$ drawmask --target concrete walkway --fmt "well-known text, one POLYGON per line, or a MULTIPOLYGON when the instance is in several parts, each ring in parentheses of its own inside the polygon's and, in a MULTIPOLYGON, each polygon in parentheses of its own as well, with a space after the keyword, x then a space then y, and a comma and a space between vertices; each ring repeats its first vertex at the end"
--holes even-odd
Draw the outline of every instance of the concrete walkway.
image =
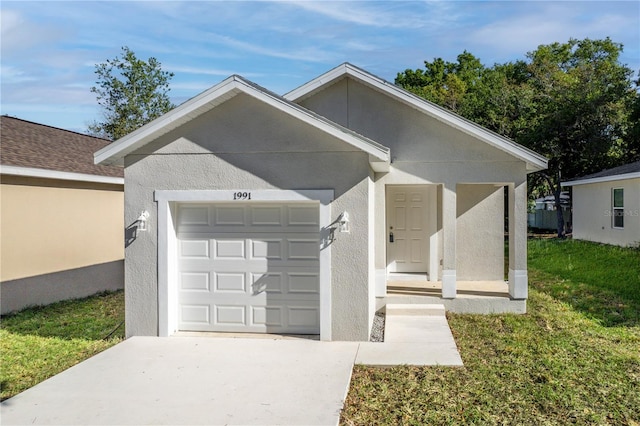
POLYGON ((170 424, 246 424, 337 425, 347 392, 354 363, 377 365, 462 365, 442 310, 424 309, 412 304, 411 308, 387 306, 385 343, 329 342, 297 338, 259 338, 198 337, 186 336, 165 338, 151 337, 133 337, 61 373, 2 403, 1 410, 1 425, 31 424, 95 425, 170 424))
POLYGON ((444 305, 427 304, 423 305, 415 304, 387 304, 386 309, 385 332, 384 343, 363 342, 360 345, 356 359, 357 364, 380 366, 406 365, 429 366, 437 365, 450 366, 462 366, 463 364, 445 315, 444 305))

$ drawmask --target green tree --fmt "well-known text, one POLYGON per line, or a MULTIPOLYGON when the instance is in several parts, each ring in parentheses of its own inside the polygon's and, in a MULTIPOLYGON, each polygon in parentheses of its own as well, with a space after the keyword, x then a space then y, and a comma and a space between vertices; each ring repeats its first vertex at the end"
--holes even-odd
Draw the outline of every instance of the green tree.
POLYGON ((91 92, 96 94, 99 105, 103 108, 104 120, 89 125, 89 133, 114 140, 122 137, 174 108, 168 96, 170 80, 175 74, 161 70, 161 63, 153 56, 147 61, 140 60, 126 45, 122 50, 121 56, 96 65, 95 72, 97 76, 96 86, 91 88, 91 92))
MULTIPOLYGON (((477 58, 465 51, 452 63, 439 58, 425 64, 425 70, 407 70, 397 76, 395 83, 405 88, 544 155, 550 160, 548 170, 530 176, 530 190, 554 194, 559 217, 558 224, 563 224, 560 202, 561 181, 637 159, 640 154, 640 103, 636 86, 632 80, 632 71, 618 61, 623 46, 608 39, 602 40, 570 40, 566 43, 556 43, 541 46, 526 55, 526 60, 497 64, 490 68, 484 67, 477 58), (453 80, 461 84, 450 84, 453 80)), ((564 237, 564 231, 559 225, 558 234, 564 237)))
MULTIPOLYGON (((631 96, 628 101, 628 108, 629 120, 626 141, 626 149, 623 153, 626 162, 631 162, 640 160, 640 92, 636 91, 635 96, 631 96)), ((638 78, 635 82, 636 89, 640 89, 640 70, 638 73, 638 78)))
POLYGON ((398 74, 395 80, 396 84, 414 93, 503 135, 512 138, 522 129, 524 112, 530 107, 530 90, 523 84, 526 80, 526 64, 522 61, 501 65, 497 64, 490 68, 486 67, 471 53, 465 51, 457 57, 456 62, 449 62, 437 57, 432 62, 424 61, 425 69, 407 70, 398 74))
POLYGON ((447 62, 440 58, 435 58, 433 62, 424 61, 425 69, 412 70, 408 69, 402 73, 398 73, 394 83, 424 98, 465 116, 471 113, 469 105, 473 102, 474 94, 485 69, 479 60, 469 52, 465 51, 457 57, 457 62, 447 62))
POLYGON ((537 176, 538 182, 543 178, 555 197, 558 214, 558 237, 564 237, 562 210, 560 206, 561 181, 614 166, 624 160, 628 142, 626 131, 629 117, 628 108, 630 98, 636 94, 631 79, 633 72, 618 61, 623 46, 608 39, 602 40, 570 40, 566 43, 556 43, 541 46, 527 55, 529 77, 527 83, 534 91, 535 114, 530 117, 530 125, 517 141, 533 149, 549 158, 549 168, 537 176))

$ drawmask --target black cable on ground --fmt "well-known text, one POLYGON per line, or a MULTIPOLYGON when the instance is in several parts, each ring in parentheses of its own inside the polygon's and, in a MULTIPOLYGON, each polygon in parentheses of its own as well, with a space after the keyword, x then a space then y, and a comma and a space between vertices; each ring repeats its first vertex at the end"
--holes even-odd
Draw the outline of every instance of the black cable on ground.
POLYGON ((106 340, 110 337, 123 325, 125 321, 124 320, 118 324, 107 336, 102 339, 102 340, 106 340))

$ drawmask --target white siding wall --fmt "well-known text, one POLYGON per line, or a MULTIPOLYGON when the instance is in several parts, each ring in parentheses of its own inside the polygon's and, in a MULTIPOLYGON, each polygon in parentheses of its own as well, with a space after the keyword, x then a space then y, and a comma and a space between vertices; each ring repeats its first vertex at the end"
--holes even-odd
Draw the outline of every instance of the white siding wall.
POLYGON ((573 186, 573 238, 623 246, 634 245, 640 243, 640 178, 616 181, 577 185, 573 186), (612 188, 624 188, 624 229, 617 229, 612 226, 612 188))

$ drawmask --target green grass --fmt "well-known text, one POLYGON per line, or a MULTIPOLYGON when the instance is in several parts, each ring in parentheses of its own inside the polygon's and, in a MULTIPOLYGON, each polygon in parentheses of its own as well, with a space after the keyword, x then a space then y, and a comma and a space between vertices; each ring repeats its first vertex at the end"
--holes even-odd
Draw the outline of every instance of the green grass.
POLYGON ((61 302, 46 306, 29 308, 12 315, 3 316, 0 325, 0 400, 7 399, 64 370, 120 342, 124 337, 124 326, 118 327, 124 319, 124 298, 123 291, 111 293, 105 293, 84 299, 61 302))
POLYGON ((341 424, 492 425, 548 425, 583 424, 640 425, 640 326, 638 319, 640 292, 640 251, 573 241, 531 240, 529 244, 530 260, 530 295, 527 315, 447 315, 465 366, 461 368, 403 366, 386 369, 357 366, 354 371, 349 392, 341 420, 341 424))
POLYGON ((640 250, 623 248, 581 241, 559 240, 550 240, 530 240, 529 245, 529 266, 533 273, 537 288, 556 299, 569 304, 573 308, 583 313, 588 317, 606 326, 640 327, 640 250))

